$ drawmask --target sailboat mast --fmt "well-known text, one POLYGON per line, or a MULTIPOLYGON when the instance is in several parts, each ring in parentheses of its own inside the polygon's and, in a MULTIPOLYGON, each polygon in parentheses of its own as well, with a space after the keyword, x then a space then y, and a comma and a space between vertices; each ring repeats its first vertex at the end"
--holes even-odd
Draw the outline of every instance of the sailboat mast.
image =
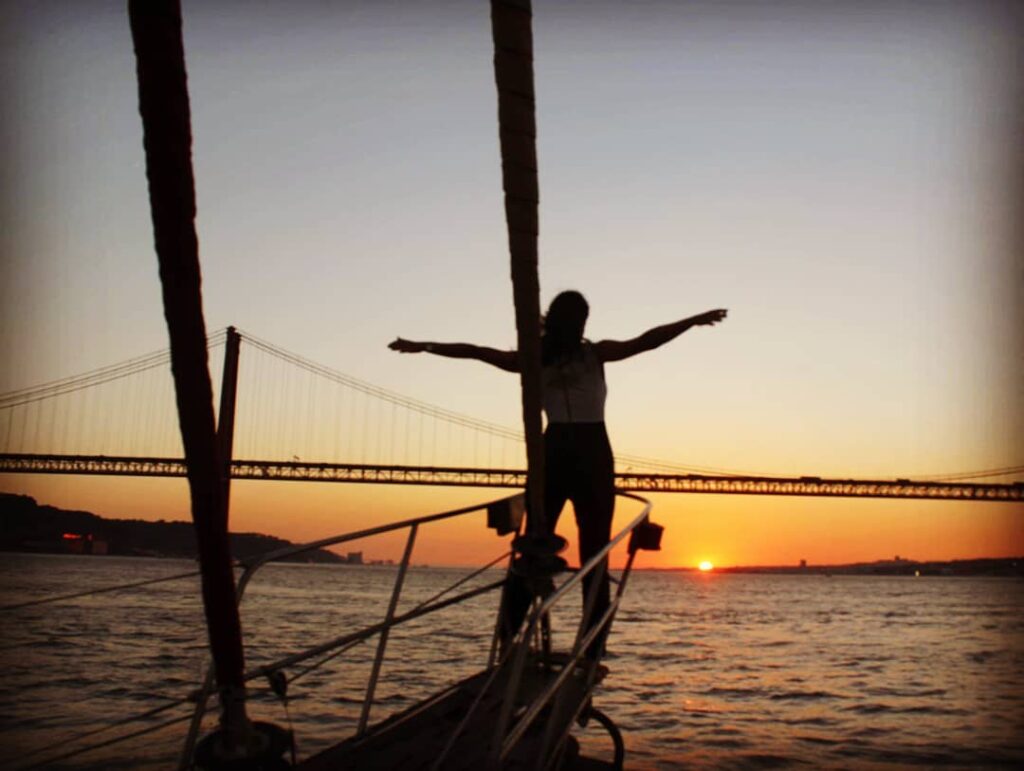
POLYGON ((195 224, 195 197, 191 158, 190 110, 186 82, 180 6, 176 0, 130 0, 128 10, 137 64, 139 107, 143 125, 147 176, 165 314, 170 338, 171 361, 202 579, 202 592, 217 684, 221 695, 222 721, 227 734, 241 740, 248 729, 244 700, 244 661, 226 519, 225 498, 213 405, 213 393, 208 367, 205 324, 202 311, 201 280, 195 224))
POLYGON ((534 534, 545 532, 545 515, 543 511, 544 459, 541 412, 542 403, 541 390, 540 310, 538 269, 539 191, 537 165, 531 0, 491 0, 491 13, 495 76, 498 95, 498 110, 504 201, 508 233, 522 393, 522 410, 527 452, 529 509, 530 515, 528 526, 534 534))

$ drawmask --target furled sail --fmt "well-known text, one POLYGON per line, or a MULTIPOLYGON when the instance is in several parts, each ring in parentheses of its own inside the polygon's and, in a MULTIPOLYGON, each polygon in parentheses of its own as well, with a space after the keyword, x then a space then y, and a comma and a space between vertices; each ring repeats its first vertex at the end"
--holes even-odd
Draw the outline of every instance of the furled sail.
POLYGON ((171 362, 202 576, 202 591, 217 685, 221 695, 222 719, 229 744, 245 742, 249 730, 244 701, 244 661, 239 616, 235 600, 235 584, 228 539, 223 465, 220 460, 207 355, 195 218, 196 208, 192 166, 190 112, 183 47, 181 11, 178 0, 130 0, 128 9, 136 57, 139 95, 154 236, 171 350, 171 362))
POLYGON ((530 530, 536 534, 544 533, 543 490, 544 461, 541 410, 541 387, 540 312, 538 266, 538 222, 539 192, 537 167, 531 0, 492 0, 491 11, 495 76, 498 94, 498 111, 504 197, 510 254, 522 394, 522 409, 527 451, 530 530))

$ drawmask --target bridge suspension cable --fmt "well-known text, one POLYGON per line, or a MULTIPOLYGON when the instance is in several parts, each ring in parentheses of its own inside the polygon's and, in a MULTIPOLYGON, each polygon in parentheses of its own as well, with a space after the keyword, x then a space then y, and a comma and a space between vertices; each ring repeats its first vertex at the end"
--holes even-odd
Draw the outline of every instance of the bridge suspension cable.
MULTIPOLYGON (((242 341, 276 358, 331 381, 400 407, 434 418, 505 440, 523 443, 522 430, 513 428, 476 418, 415 399, 383 388, 313 361, 240 330, 242 341)), ((617 467, 676 473, 699 473, 723 476, 756 476, 760 477, 785 476, 755 471, 728 469, 679 463, 630 454, 616 453, 615 458, 617 467)))
POLYGON ((372 384, 315 362, 262 340, 240 330, 243 342, 247 342, 256 348, 308 372, 389 403, 418 412, 422 414, 507 439, 522 441, 521 432, 501 425, 475 418, 408 397, 372 384))
POLYGON ((958 481, 974 479, 982 479, 1005 476, 1020 476, 1024 475, 1024 465, 1017 465, 999 468, 977 471, 940 474, 916 475, 912 478, 919 479, 926 479, 934 481, 958 481))
MULTIPOLYGON (((327 464, 389 468, 476 468, 481 470, 519 467, 523 459, 522 430, 477 418, 397 393, 301 356, 243 331, 242 378, 235 457, 260 458, 253 463, 316 461, 327 464)), ((81 374, 0 395, 0 451, 11 457, 83 458, 100 457, 176 458, 180 452, 169 374, 169 350, 165 349, 81 374)), ((784 474, 693 465, 620 452, 615 459, 619 475, 670 478, 686 476, 770 480, 797 479, 784 474)), ((1024 463, 971 471, 909 475, 905 481, 954 483, 1024 477, 1024 463)), ((227 330, 222 329, 208 335, 208 348, 224 345, 227 330)))
MULTIPOLYGON (((157 351, 84 373, 37 385, 0 394, 0 409, 8 409, 101 385, 156 368, 170 366, 170 348, 157 351)), ((222 329, 208 336, 207 343, 208 349, 223 344, 226 336, 226 330, 222 329)))

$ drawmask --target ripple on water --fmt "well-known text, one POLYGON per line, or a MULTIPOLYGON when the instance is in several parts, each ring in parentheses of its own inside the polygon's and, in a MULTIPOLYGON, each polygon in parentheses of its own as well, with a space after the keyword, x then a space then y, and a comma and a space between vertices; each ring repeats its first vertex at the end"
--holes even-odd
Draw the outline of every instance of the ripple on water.
MULTIPOLYGON (((889 578, 745 576, 694 577, 663 573, 638 573, 632 578, 624 609, 611 636, 610 674, 595 696, 595 704, 624 728, 628 769, 916 766, 1024 767, 1019 717, 1024 709, 1024 635, 1024 595, 1012 581, 966 579, 901 582, 889 578)), ((73 731, 94 727, 101 717, 158 706, 195 688, 205 668, 205 638, 199 601, 171 592, 147 595, 145 603, 66 603, 59 608, 17 615, 5 626, 6 676, 0 684, 4 741, 15 731, 24 746, 46 746, 73 731)), ((264 576, 273 590, 247 598, 243 611, 250 666, 379 618, 390 596, 395 572, 282 566, 264 576)), ((396 632, 389 647, 374 721, 399 710, 446 683, 444 669, 466 676, 485 660, 494 618, 490 601, 396 632)), ((303 753, 327 746, 359 717, 373 645, 357 647, 293 684, 292 717, 303 753)), ((134 580, 169 569, 158 561, 103 560, 103 574, 92 574, 101 563, 87 558, 65 559, 59 572, 45 559, 21 557, 14 567, 0 562, 0 579, 13 574, 29 590, 34 579, 61 593, 91 582, 116 583, 118 564, 134 580)), ((412 570, 417 597, 428 597, 462 574, 437 570, 412 570)), ((607 756, 608 738, 598 729, 595 754, 607 756)), ((281 707, 261 700, 257 707, 279 720, 281 707)), ((252 683, 253 692, 266 693, 262 681, 252 683)))
POLYGON ((706 736, 701 738, 701 744, 710 747, 722 749, 730 749, 737 750, 746 748, 750 745, 746 740, 724 737, 706 736))
POLYGON ((966 716, 971 714, 970 710, 954 707, 946 707, 935 704, 903 705, 896 705, 874 702, 868 702, 840 708, 847 711, 865 715, 873 715, 888 714, 899 715, 903 714, 914 715, 954 716, 966 716))
POLYGON ((832 751, 838 756, 857 761, 867 761, 902 766, 929 766, 933 767, 952 766, 967 768, 976 766, 966 758, 972 753, 962 751, 957 748, 925 745, 917 747, 911 746, 894 746, 880 747, 873 745, 861 745, 851 742, 837 747, 832 751))
POLYGON ((778 722, 789 725, 800 726, 808 726, 831 727, 839 725, 840 721, 836 718, 832 717, 817 715, 811 715, 792 718, 779 718, 778 722))
POLYGON ((734 768, 745 769, 785 768, 795 766, 806 765, 806 761, 802 760, 797 757, 785 755, 757 753, 746 753, 738 755, 729 762, 734 768))
POLYGON ((782 691, 769 694, 768 698, 774 701, 812 701, 838 699, 848 698, 842 695, 826 691, 807 691, 795 690, 793 691, 782 691))
POLYGON ((966 653, 966 658, 973 663, 983 664, 988 663, 991 659, 1000 655, 1000 651, 990 650, 981 650, 979 651, 971 651, 966 653))
POLYGON ((911 687, 897 688, 888 686, 865 687, 864 692, 874 696, 888 696, 912 698, 920 698, 938 696, 943 696, 947 693, 946 689, 935 688, 931 689, 925 688, 915 688, 911 687))
POLYGON ((813 744, 828 746, 833 746, 841 743, 843 740, 838 738, 815 735, 807 735, 795 734, 794 737, 797 741, 813 744))
POLYGON ((704 692, 704 695, 715 696, 735 697, 745 699, 760 698, 770 694, 766 689, 759 687, 750 688, 734 687, 713 687, 704 692))

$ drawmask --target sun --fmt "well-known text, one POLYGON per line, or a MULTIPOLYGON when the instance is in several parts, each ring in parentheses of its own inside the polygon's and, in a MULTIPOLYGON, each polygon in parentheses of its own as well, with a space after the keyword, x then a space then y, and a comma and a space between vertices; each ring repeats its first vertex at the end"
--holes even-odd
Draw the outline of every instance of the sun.
POLYGON ((715 567, 710 561, 704 560, 699 563, 698 567, 700 571, 705 572, 711 571, 715 567))

